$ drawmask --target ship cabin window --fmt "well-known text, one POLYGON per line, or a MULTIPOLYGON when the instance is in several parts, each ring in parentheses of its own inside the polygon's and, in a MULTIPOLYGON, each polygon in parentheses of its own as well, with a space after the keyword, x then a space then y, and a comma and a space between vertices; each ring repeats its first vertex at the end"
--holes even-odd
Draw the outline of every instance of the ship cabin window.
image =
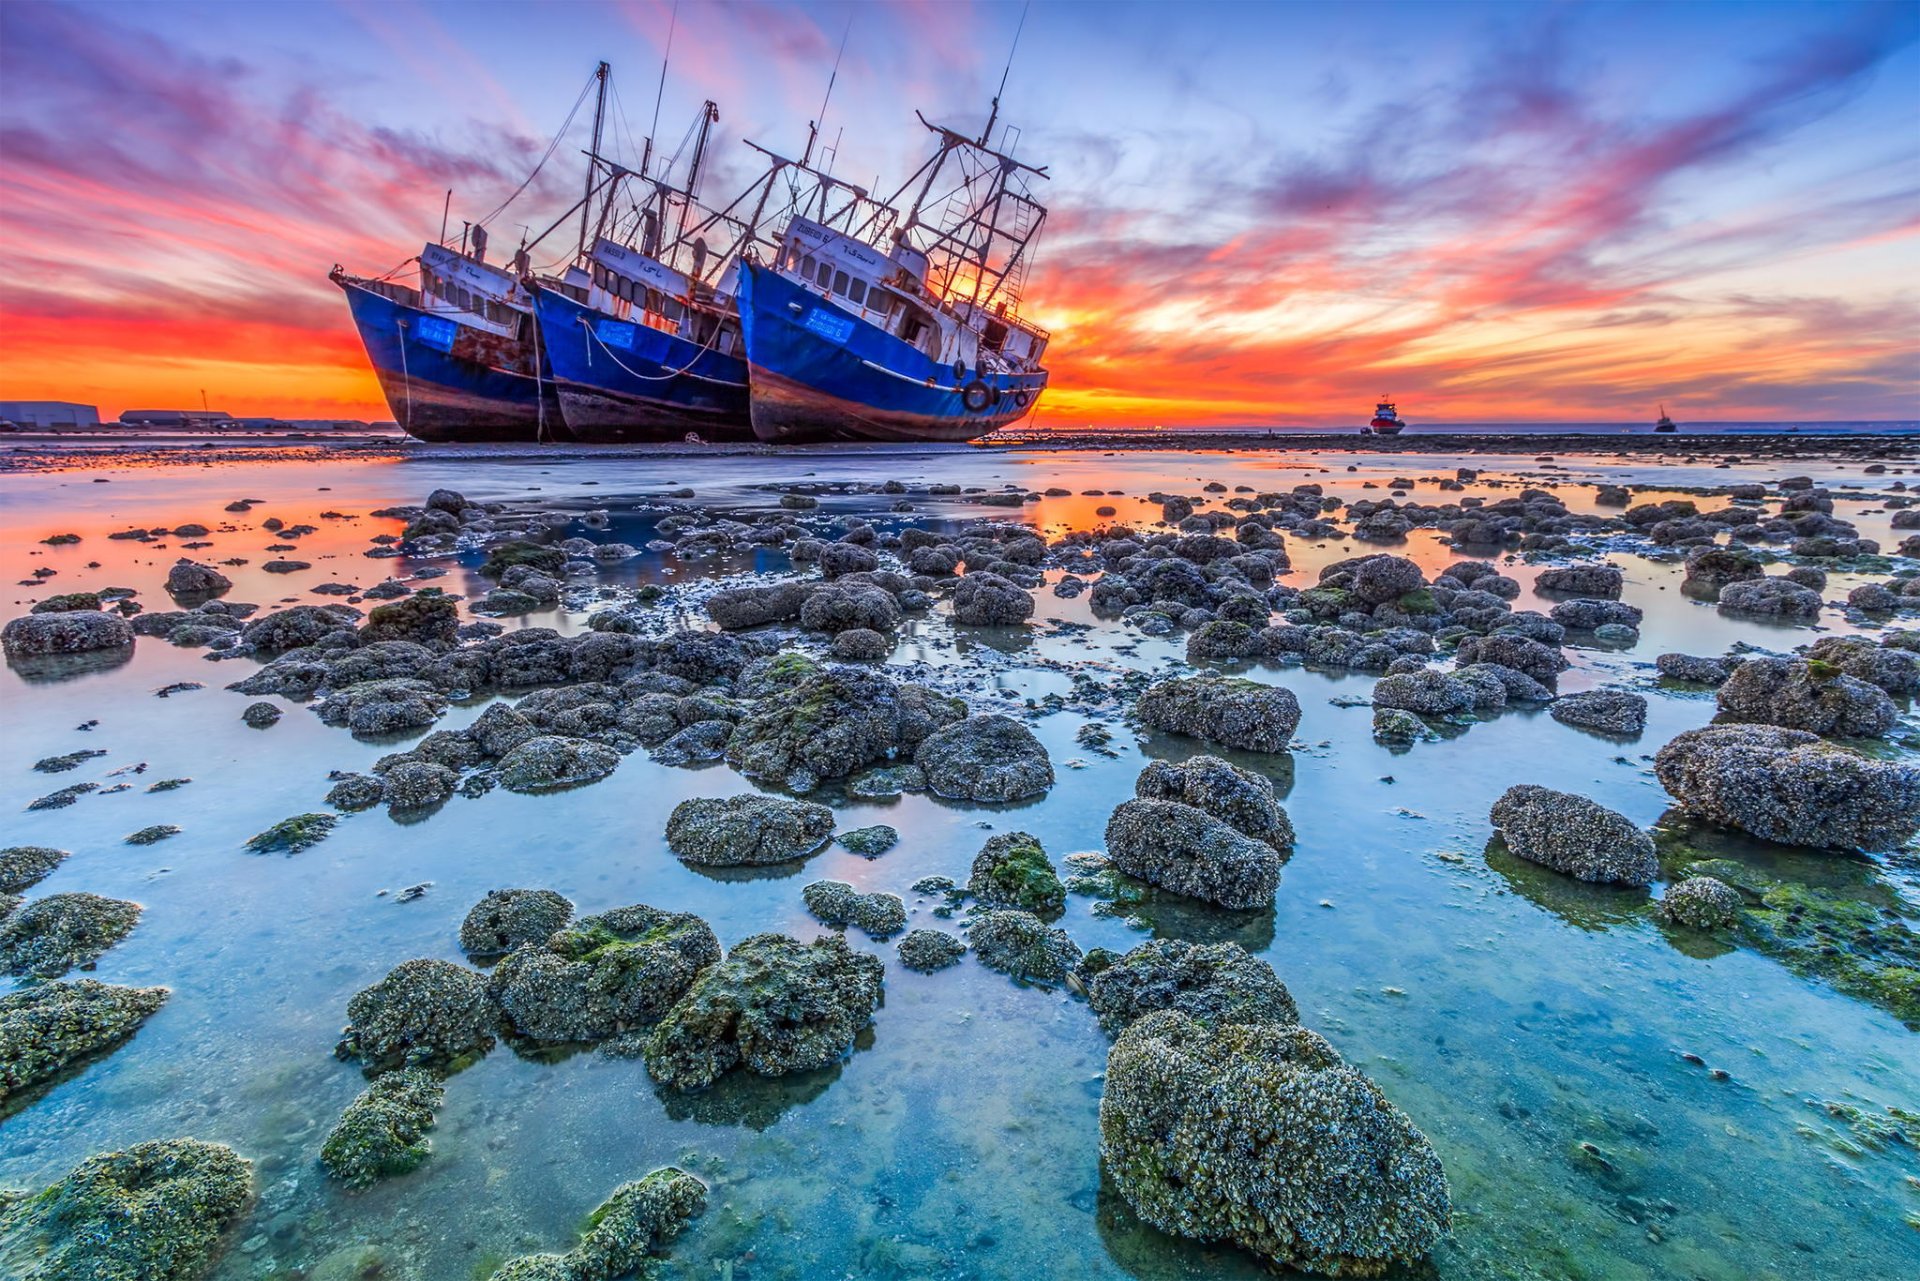
POLYGON ((800 258, 797 269, 798 273, 803 280, 811 280, 816 266, 816 261, 812 255, 808 254, 800 258))
POLYGON ((844 271, 837 271, 834 275, 831 287, 831 291, 842 296, 846 296, 849 289, 850 280, 848 274, 844 271))
POLYGON ((998 351, 1003 350, 1008 334, 1008 326, 997 320, 989 320, 984 329, 980 342, 983 349, 998 351))
POLYGON ((815 277, 815 282, 819 288, 824 290, 829 288, 833 271, 831 263, 827 262, 820 262, 815 277))
POLYGON ((866 302, 867 286, 864 280, 856 278, 851 281, 847 296, 855 305, 864 307, 866 302))

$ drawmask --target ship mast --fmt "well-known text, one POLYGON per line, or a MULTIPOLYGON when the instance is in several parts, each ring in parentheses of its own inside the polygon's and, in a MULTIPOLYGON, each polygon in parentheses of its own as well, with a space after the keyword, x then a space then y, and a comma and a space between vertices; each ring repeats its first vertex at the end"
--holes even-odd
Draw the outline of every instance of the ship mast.
POLYGON ((605 60, 599 62, 596 70, 597 90, 596 106, 590 151, 591 159, 588 166, 584 192, 581 203, 581 217, 576 258, 584 255, 586 250, 590 208, 596 185, 596 168, 601 146, 610 66, 605 60))

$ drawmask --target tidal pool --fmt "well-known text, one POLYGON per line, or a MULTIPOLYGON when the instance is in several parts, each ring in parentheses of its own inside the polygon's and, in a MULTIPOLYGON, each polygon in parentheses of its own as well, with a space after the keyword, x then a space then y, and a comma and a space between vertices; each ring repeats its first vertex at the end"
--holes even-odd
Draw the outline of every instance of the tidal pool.
MULTIPOLYGON (((1100 1173, 1097 1118, 1108 1039, 1070 990, 1018 985, 972 961, 922 976, 855 930, 848 941, 887 962, 885 1004, 843 1065, 773 1082, 735 1074, 697 1096, 659 1092, 640 1063, 587 1052, 523 1058, 505 1043, 450 1080, 427 1164, 363 1193, 342 1192, 315 1163, 320 1141, 365 1079, 332 1054, 349 996, 413 956, 457 961, 460 919, 490 888, 551 887, 587 913, 636 902, 702 915, 726 945, 763 931, 825 933, 800 902, 801 886, 826 878, 902 894, 915 924, 951 928, 910 885, 935 873, 961 880, 988 835, 1025 829, 1053 858, 1101 848, 1106 820, 1145 762, 1208 749, 1076 709, 1074 674, 1185 673, 1185 633, 1155 639, 1043 590, 1024 629, 954 628, 944 606, 903 626, 890 671, 962 686, 977 707, 1028 705, 1059 778, 1045 799, 1014 806, 951 805, 920 794, 874 803, 823 788, 842 829, 885 821, 902 841, 872 861, 838 847, 757 876, 711 876, 668 854, 662 828, 677 801, 752 788, 725 764, 671 769, 635 752, 600 784, 544 797, 494 791, 405 824, 372 810, 297 856, 248 854, 246 838, 288 815, 321 808, 329 770, 364 770, 396 745, 360 741, 292 704, 271 730, 240 723, 249 698, 222 688, 258 667, 143 637, 125 664, 71 675, 0 672, 0 844, 44 844, 75 852, 33 895, 80 889, 142 903, 146 913, 91 977, 172 989, 172 999, 130 1042, 0 1121, 0 1186, 41 1187, 96 1151, 181 1135, 228 1143, 254 1162, 261 1202, 216 1273, 221 1278, 483 1278, 505 1257, 568 1247, 583 1218, 620 1182, 674 1163, 707 1181, 712 1200, 658 1271, 676 1279, 1262 1276, 1251 1255, 1172 1239, 1140 1224, 1100 1173), (77 781, 103 785, 65 809, 27 812, 34 798, 77 781), (33 762, 83 748, 108 753, 51 776, 33 762), (1090 718, 1113 729, 1112 757, 1075 740, 1090 718), (151 847, 122 839, 155 823, 183 829, 151 847)), ((1369 675, 1238 665, 1297 694, 1305 711, 1292 754, 1215 753, 1274 777, 1299 837, 1271 911, 1235 913, 1155 895, 1128 921, 1075 893, 1061 923, 1081 946, 1123 950, 1152 935, 1239 942, 1273 964, 1311 1026, 1377 1082, 1433 1141, 1452 1180, 1456 1228, 1432 1259, 1441 1277, 1913 1278, 1920 1266, 1920 1040, 1885 1009, 1748 946, 1708 946, 1655 920, 1645 892, 1590 887, 1489 850, 1488 807, 1514 782, 1579 792, 1650 827, 1672 806, 1650 770, 1654 750, 1714 715, 1712 694, 1659 684, 1651 660, 1662 651, 1716 654, 1738 641, 1781 652, 1856 624, 1830 609, 1817 630, 1732 619, 1679 593, 1680 567, 1620 553, 1626 601, 1647 611, 1637 646, 1569 649, 1560 692, 1621 685, 1650 696, 1647 730, 1632 740, 1605 739, 1514 709, 1442 741, 1389 750, 1370 734, 1369 675)), ((447 486, 475 498, 608 513, 567 533, 643 546, 674 504, 764 512, 790 484, 905 482, 911 513, 881 493, 825 493, 809 524, 858 514, 883 527, 1019 519, 1050 533, 1159 518, 1145 493, 1317 482, 1338 499, 1386 497, 1385 479, 1484 469, 1466 493, 1498 498, 1533 484, 1593 511, 1591 481, 1632 484, 1643 502, 1689 487, 1779 478, 1747 468, 1517 458, 860 450, 757 457, 168 466, 0 475, 0 551, 15 579, 7 618, 49 593, 130 586, 155 610, 172 560, 241 558, 229 601, 327 603, 311 586, 406 576, 429 562, 364 559, 369 538, 404 523, 367 514, 447 486), (916 492, 930 482, 1074 491, 1011 509, 916 492), (319 528, 294 542, 309 571, 267 575, 268 516, 319 528), (126 543, 109 532, 193 521, 214 533, 126 543)), ((1916 858, 1791 854, 1755 842, 1677 829, 1668 843, 1913 916, 1916 858)), ((651 551, 602 572, 615 589, 789 568, 783 551, 713 562, 651 551)), ((1415 558, 1430 575, 1461 554, 1423 529, 1399 545, 1288 539, 1298 586, 1332 560, 1382 549, 1415 558)), ((1898 543, 1874 497, 1889 478, 1815 465, 1863 535, 1898 543)), ((475 599, 486 589, 468 552, 436 583, 475 599)), ((560 609, 507 623, 578 631, 588 611, 560 609)), ((1500 557, 1531 609, 1536 565, 1500 557)), ((459 728, 486 708, 456 705, 435 728, 459 728)), ((1828 600, 1869 577, 1834 574, 1828 600)))

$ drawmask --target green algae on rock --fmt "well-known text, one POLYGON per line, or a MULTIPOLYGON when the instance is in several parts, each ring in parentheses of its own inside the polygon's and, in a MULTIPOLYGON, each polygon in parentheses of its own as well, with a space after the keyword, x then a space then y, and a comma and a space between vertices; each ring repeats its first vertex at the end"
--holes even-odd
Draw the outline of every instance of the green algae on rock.
POLYGON ((57 978, 73 968, 90 969, 104 952, 133 930, 142 912, 138 904, 84 892, 55 894, 28 903, 0 922, 0 970, 15 976, 57 978))
POLYGON ((1269 964, 1234 943, 1198 945, 1175 939, 1157 939, 1144 943, 1116 959, 1100 958, 1104 963, 1089 975, 1092 965, 1082 965, 1089 1004, 1109 1034, 1118 1034, 1138 1018, 1168 1008, 1209 1026, 1231 1023, 1298 1024, 1298 1010, 1288 990, 1269 964))
POLYGON ((493 1042, 494 1010, 487 993, 485 977, 474 971, 442 960, 423 958, 401 963, 376 984, 360 991, 347 1004, 348 1023, 335 1053, 342 1058, 359 1058, 371 1069, 382 1071, 409 1065, 442 1065, 485 1052, 493 1042))
POLYGON ((26 1281, 197 1281, 212 1269, 253 1200, 250 1163, 225 1146, 186 1138, 138 1143, 126 1149, 91 1157, 62 1179, 35 1196, 0 1209, 0 1273, 26 1281))
POLYGON ((650 1257, 660 1254, 691 1220, 704 1212, 707 1202, 707 1186, 699 1179, 675 1167, 665 1167, 616 1189, 591 1215, 579 1245, 570 1253, 585 1278, 601 1281, 639 1271, 650 1257))
POLYGON ((321 1146, 320 1161, 330 1175, 350 1188, 362 1189, 386 1178, 410 1172, 426 1160, 431 1149, 426 1134, 434 1126, 435 1114, 444 1097, 444 1088, 435 1074, 425 1068, 409 1067, 380 1076, 350 1103, 321 1146))
POLYGON ((284 819, 246 841, 246 848, 256 853, 284 852, 290 854, 298 853, 318 843, 329 835, 338 822, 337 816, 321 813, 307 813, 284 819))
POLYGON ((762 1076, 777 1076, 833 1065, 852 1050, 855 1036, 869 1024, 881 997, 884 968, 880 959, 853 951, 840 935, 828 935, 805 945, 786 935, 767 933, 741 940, 722 962, 703 971, 690 991, 669 1010, 642 1051, 650 1074, 663 1084, 682 1091, 706 1088, 736 1064, 762 1076))
POLYGON ((1046 920, 1055 920, 1065 912, 1065 889, 1038 839, 1027 832, 1010 832, 991 836, 974 860, 966 891, 987 906, 1021 909, 1046 920))
POLYGON ((540 943, 520 946, 508 954, 487 981, 488 992, 517 1033, 544 1042, 599 1042, 654 1022, 688 992, 700 972, 720 961, 723 951, 708 923, 693 914, 669 912, 645 905, 631 905, 586 917, 552 932, 540 943))
POLYGON ((1424 1257, 1451 1225, 1447 1177, 1430 1143, 1404 1114, 1318 1035, 1298 1026, 1229 1023, 1211 1028, 1172 1009, 1142 1017, 1121 1034, 1109 1056, 1100 1120, 1102 1158, 1128 1203, 1149 1223, 1167 1232, 1204 1241, 1232 1241, 1275 1263, 1338 1276, 1376 1276, 1424 1257))
POLYGON ((0 1117, 10 1113, 34 1093, 72 1067, 112 1049, 133 1035, 145 1020, 165 1003, 170 993, 164 988, 121 987, 83 979, 35 983, 0 997, 0 1117))

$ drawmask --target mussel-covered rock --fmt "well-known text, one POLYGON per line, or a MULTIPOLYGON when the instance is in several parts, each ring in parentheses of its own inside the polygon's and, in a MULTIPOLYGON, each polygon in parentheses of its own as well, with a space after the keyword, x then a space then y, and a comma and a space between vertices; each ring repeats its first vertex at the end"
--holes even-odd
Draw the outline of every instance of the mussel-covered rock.
POLYGON ((1199 808, 1171 800, 1136 799, 1122 803, 1111 815, 1105 834, 1108 855, 1118 870, 1164 888, 1231 908, 1261 907, 1270 903, 1279 883, 1281 858, 1273 845, 1246 835, 1199 808))
POLYGON ((805 945, 786 935, 770 933, 750 937, 737 944, 724 961, 705 970, 688 993, 670 1009, 643 1049, 646 1063, 653 1078, 677 1090, 700 1090, 737 1065, 763 1076, 777 1076, 829 1066, 850 1053, 856 1035, 870 1023, 881 996, 884 968, 880 959, 853 951, 842 937, 832 934, 805 945))
POLYGON ((1271 779, 1210 755, 1197 755, 1179 763, 1155 761, 1147 765, 1136 779, 1135 794, 1140 799, 1174 801, 1197 808, 1247 836, 1285 852, 1294 844, 1295 834, 1289 817, 1278 801, 1271 779))
POLYGON ((475 971, 442 960, 425 958, 403 962, 376 984, 360 991, 347 1004, 348 1025, 335 1052, 344 1058, 358 1058, 372 1068, 385 1070, 412 1065, 440 1065, 486 1050, 492 1043, 493 1010, 488 998, 485 978, 475 971))
POLYGON ((1721 685, 1716 699, 1725 720, 1774 725, 1824 735, 1875 737, 1885 735, 1897 721, 1899 711, 1887 693, 1877 685, 1849 676, 1824 659, 1804 660, 1756 656, 1741 663, 1721 685))
POLYGON ((907 915, 903 901, 897 895, 883 892, 860 893, 850 883, 826 880, 809 884, 803 888, 802 897, 809 911, 823 922, 836 928, 855 926, 874 938, 887 938, 905 929, 907 915))
POLYGON ((913 761, 924 771, 930 791, 946 799, 1005 802, 1042 794, 1054 784, 1054 772, 1044 746, 1026 725, 1004 715, 975 715, 932 732, 920 744, 913 761))
POLYGON ((1141 722, 1152 728, 1185 735, 1239 749, 1273 752, 1286 750, 1302 716, 1298 701, 1291 691, 1245 679, 1209 675, 1164 680, 1148 688, 1138 701, 1136 710, 1141 722))
POLYGON ((1644 696, 1621 690, 1594 690, 1562 697, 1551 706, 1550 714, 1555 720, 1574 727, 1623 737, 1639 734, 1645 727, 1648 703, 1644 696))
POLYGON ((198 1281, 212 1270, 253 1201, 251 1165, 226 1146, 187 1138, 136 1143, 128 1148, 91 1157, 45 1191, 0 1208, 0 1258, 19 1267, 8 1274, 20 1281, 198 1281))
POLYGON ((1920 770, 1909 764, 1878 760, 1825 741, 1809 732, 1766 725, 1714 725, 1681 733, 1656 754, 1655 771, 1663 787, 1695 816, 1782 844, 1877 851, 1898 848, 1920 831, 1920 770))
POLYGON ((721 947, 711 928, 699 917, 636 904, 583 918, 540 942, 511 952, 491 975, 487 988, 517 1032, 540 1041, 600 1041, 655 1022, 688 991, 701 971, 721 960, 721 947))
POLYGON ((813 803, 753 794, 744 794, 726 798, 696 798, 681 802, 670 815, 665 832, 671 852, 689 863, 715 866, 763 865, 801 859, 823 847, 832 835, 835 820, 831 810, 813 803))
POLYGON ((938 930, 922 928, 911 931, 900 940, 896 952, 902 965, 911 970, 922 973, 931 973, 955 964, 965 955, 968 946, 956 937, 938 930))
POLYGON ((119 649, 133 644, 135 634, 130 624, 119 615, 88 611, 65 611, 26 615, 9 621, 0 632, 0 646, 8 657, 20 658, 83 653, 119 649))
POLYGON ((511 791, 532 793, 545 792, 585 785, 607 777, 619 766, 619 754, 611 748, 588 739, 559 735, 541 735, 524 741, 510 750, 500 759, 499 774, 501 785, 511 791))
POLYGON ((407 1068, 380 1076, 350 1103, 321 1146, 320 1161, 330 1175, 350 1188, 365 1188, 385 1178, 410 1172, 425 1161, 431 1149, 426 1134, 434 1126, 435 1114, 444 1097, 444 1089, 435 1073, 423 1068, 407 1068))
POLYGON ((1088 1002, 1109 1034, 1117 1034, 1140 1017, 1169 1008, 1210 1026, 1228 1023, 1297 1024, 1298 1010, 1289 992, 1270 966, 1232 941, 1203 946, 1176 939, 1155 939, 1134 948, 1095 974, 1087 985, 1088 1002))
POLYGON ((84 1060, 113 1048, 128 1038, 168 1000, 168 989, 121 987, 84 979, 35 983, 0 996, 0 1117, 11 1111, 22 1095, 84 1060))
POLYGON ((1716 878, 1702 875, 1689 877, 1670 886, 1660 901, 1658 911, 1667 921, 1695 929, 1708 930, 1730 927, 1738 922, 1744 903, 1738 891, 1716 878))
POLYGON ((1062 982, 1080 962, 1083 953, 1063 929, 1050 927, 1034 913, 1012 909, 996 909, 976 915, 968 930, 968 945, 983 965, 1018 978, 1047 983, 1062 982))
POLYGON ((851 775, 866 766, 914 749, 933 731, 966 716, 961 702, 913 684, 897 685, 880 673, 841 669, 817 673, 765 697, 736 727, 727 747, 727 761, 746 775, 782 784, 796 791, 809 791, 821 781, 851 775))
POLYGON ((473 957, 502 956, 523 945, 545 941, 550 935, 566 926, 572 917, 573 904, 558 892, 542 889, 497 889, 488 892, 469 912, 461 926, 459 937, 461 949, 473 957))
POLYGON ((1489 818, 1513 854, 1584 881, 1640 886, 1650 885, 1659 870, 1653 841, 1627 818, 1584 797, 1526 783, 1510 788, 1493 805, 1489 818))
POLYGON ((1227 1023, 1210 1026, 1169 1009, 1140 1019, 1122 1033, 1109 1056, 1100 1120, 1102 1156, 1123 1197, 1146 1222, 1167 1232, 1204 1241, 1232 1241, 1275 1263, 1334 1275, 1371 1276, 1421 1259, 1450 1228, 1450 1195, 1444 1170, 1430 1143, 1403 1113, 1317 1034, 1293 1025, 1227 1023))
POLYGON ((20 907, 0 922, 0 970, 15 976, 56 978, 74 968, 91 969, 103 953, 133 930, 142 912, 138 904, 84 892, 69 892, 40 898, 20 907))

